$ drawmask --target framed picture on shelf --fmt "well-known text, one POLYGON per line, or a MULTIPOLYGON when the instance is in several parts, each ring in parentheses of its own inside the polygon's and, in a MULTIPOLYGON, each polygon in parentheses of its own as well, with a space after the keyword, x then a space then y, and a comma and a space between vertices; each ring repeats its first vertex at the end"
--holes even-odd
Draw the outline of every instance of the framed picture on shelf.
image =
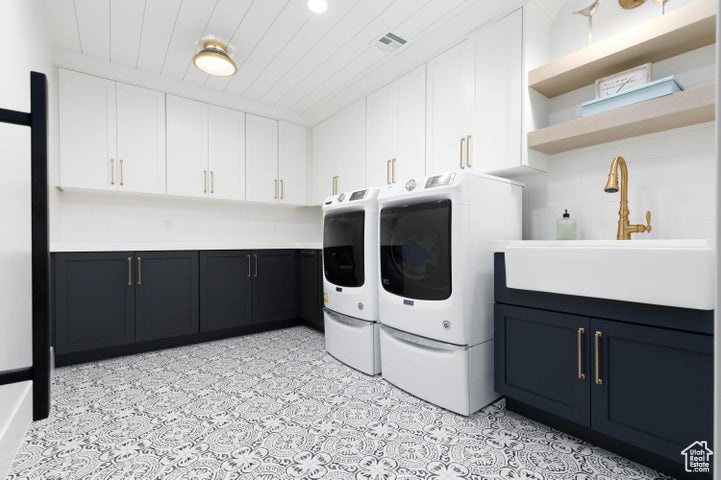
POLYGON ((617 94, 630 89, 649 83, 652 78, 652 63, 647 63, 642 65, 608 76, 596 80, 595 85, 595 98, 601 98, 617 94))

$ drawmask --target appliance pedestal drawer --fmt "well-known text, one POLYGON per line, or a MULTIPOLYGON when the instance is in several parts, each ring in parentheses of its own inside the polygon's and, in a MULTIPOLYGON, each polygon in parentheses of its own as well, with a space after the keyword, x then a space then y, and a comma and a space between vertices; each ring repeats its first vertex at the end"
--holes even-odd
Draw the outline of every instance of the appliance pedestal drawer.
POLYGON ((351 367, 369 375, 379 374, 381 370, 379 339, 379 328, 377 323, 346 316, 324 308, 324 322, 326 351, 334 357, 351 367))
POLYGON ((436 341, 413 335, 382 325, 380 331, 381 355, 383 359, 383 378, 407 392, 445 409, 467 416, 499 398, 493 387, 493 340, 474 346, 459 346, 436 341))

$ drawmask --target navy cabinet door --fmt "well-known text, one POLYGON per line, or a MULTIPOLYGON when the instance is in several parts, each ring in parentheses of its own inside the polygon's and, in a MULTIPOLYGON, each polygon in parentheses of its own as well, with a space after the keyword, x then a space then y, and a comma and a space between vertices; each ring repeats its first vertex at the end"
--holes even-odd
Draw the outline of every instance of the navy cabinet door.
POLYGON ((322 297, 321 256, 320 251, 316 250, 301 250, 299 260, 300 268, 299 283, 299 302, 300 318, 322 328, 323 324, 322 309, 322 297))
POLYGON ((199 296, 198 252, 179 251, 177 252, 137 252, 135 257, 136 275, 135 295, 136 327, 136 340, 143 341, 164 338, 199 332, 198 320, 199 316, 198 294, 199 296))
POLYGON ((264 323, 283 320, 294 319, 298 317, 297 267, 298 259, 296 250, 261 250, 252 252, 253 292, 253 323, 264 323))
POLYGON ((495 304, 495 390, 516 400, 585 426, 590 426, 590 384, 589 319, 585 317, 511 306, 495 304))
POLYGON ((128 344, 135 340, 133 303, 134 299, 132 260, 132 252, 114 252, 112 253, 54 253, 55 341, 56 353, 60 354, 128 344))
POLYGON ((598 334, 599 358, 598 384, 595 378, 595 351, 592 378, 592 429, 684 464, 681 451, 696 441, 706 441, 713 451, 713 336, 702 335, 596 319, 591 319, 593 344, 598 334))
POLYGON ((200 331, 207 331, 223 329, 252 324, 252 280, 251 261, 252 255, 250 251, 203 251, 199 253, 200 269, 200 331))

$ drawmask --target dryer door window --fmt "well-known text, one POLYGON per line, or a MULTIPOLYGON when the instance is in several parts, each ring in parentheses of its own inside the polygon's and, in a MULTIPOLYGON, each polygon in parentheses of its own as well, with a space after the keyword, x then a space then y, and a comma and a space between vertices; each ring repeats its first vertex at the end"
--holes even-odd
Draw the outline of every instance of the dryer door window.
POLYGON ((443 300, 449 298, 452 290, 451 279, 451 200, 442 200, 430 202, 386 208, 381 211, 380 237, 381 243, 381 276, 383 288, 389 292, 405 298, 424 300, 443 300))
POLYGON ((365 211, 360 211, 349 212, 326 215, 324 222, 323 253, 325 278, 331 283, 343 287, 361 287, 364 283, 364 231, 365 211))

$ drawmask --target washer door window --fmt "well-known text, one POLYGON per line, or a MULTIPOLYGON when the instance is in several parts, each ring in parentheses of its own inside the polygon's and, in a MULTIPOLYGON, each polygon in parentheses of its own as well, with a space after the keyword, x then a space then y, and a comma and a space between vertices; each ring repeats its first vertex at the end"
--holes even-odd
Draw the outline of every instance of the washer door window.
POLYGON ((331 283, 343 287, 361 287, 364 283, 364 231, 365 211, 360 211, 349 212, 325 215, 324 225, 323 252, 325 278, 331 283))
POLYGON ((442 200, 417 204, 386 208, 381 211, 380 239, 381 243, 381 275, 383 288, 389 292, 405 298, 424 300, 443 300, 450 297, 452 288, 451 281, 451 200, 442 200))

